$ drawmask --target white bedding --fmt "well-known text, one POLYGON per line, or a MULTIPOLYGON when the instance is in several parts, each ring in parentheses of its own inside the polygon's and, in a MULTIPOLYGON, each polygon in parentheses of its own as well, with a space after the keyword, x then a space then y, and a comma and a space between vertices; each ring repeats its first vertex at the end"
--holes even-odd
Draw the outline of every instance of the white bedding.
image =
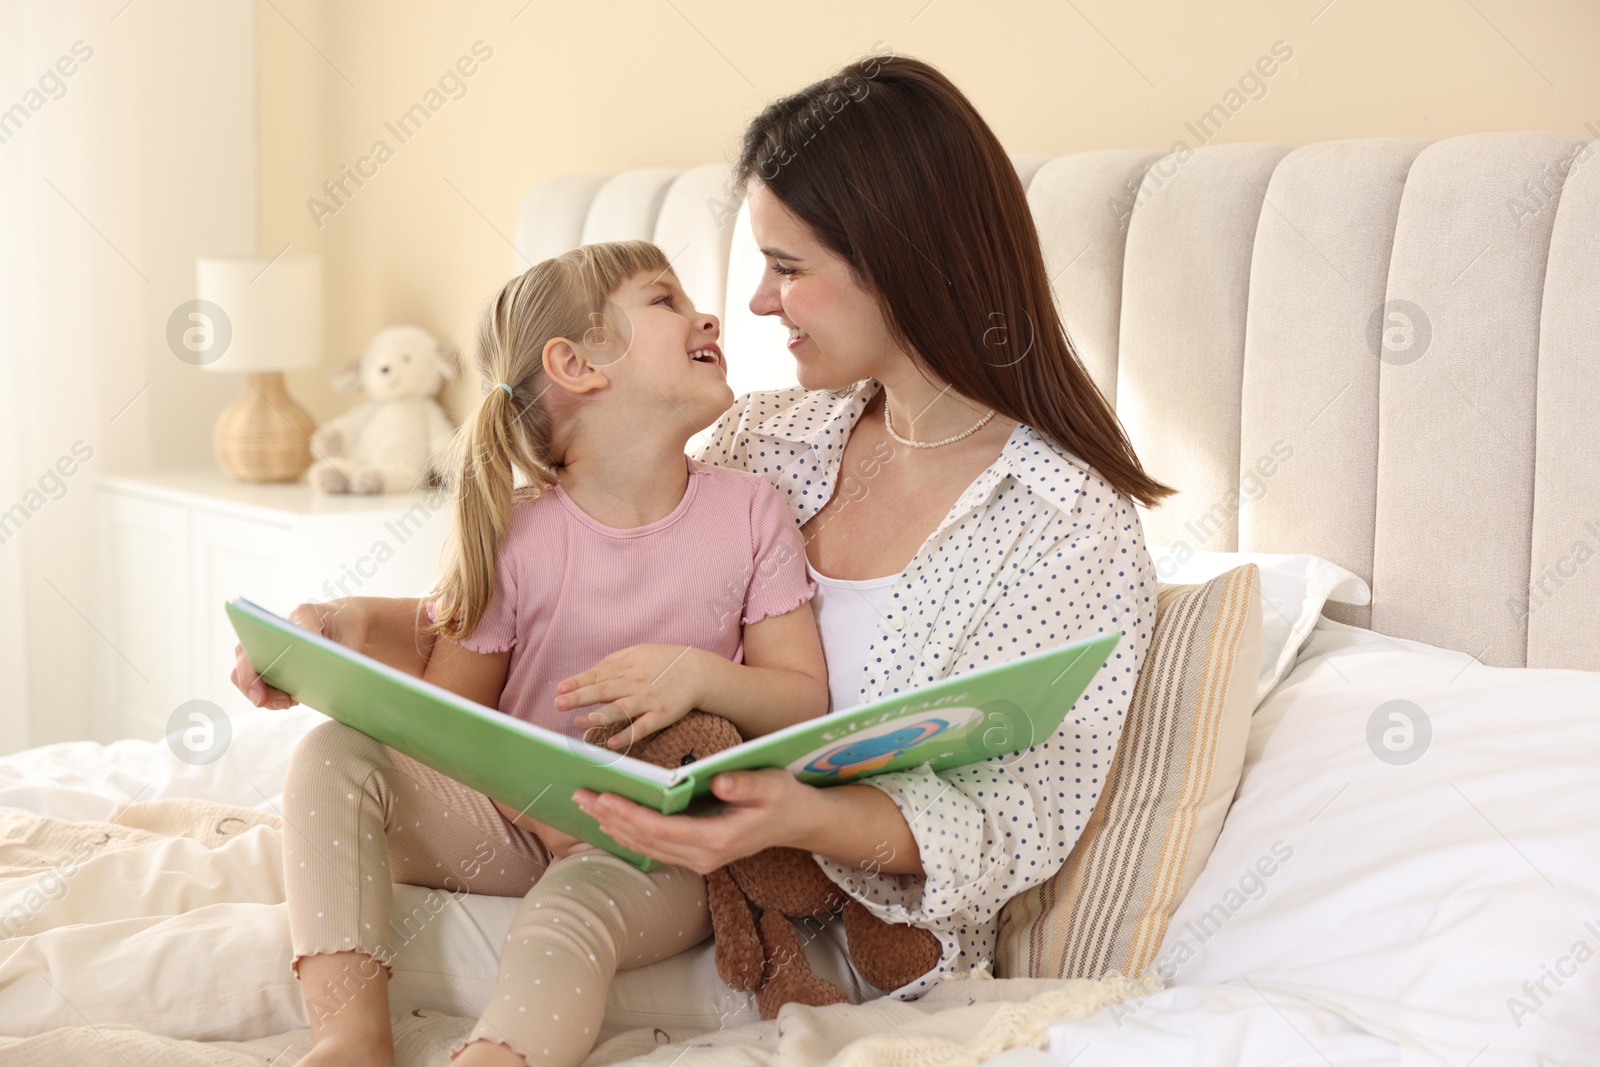
POLYGON ((87 741, 58 743, 0 757, 0 807, 12 807, 71 820, 99 820, 134 799, 199 798, 278 814, 289 758, 298 737, 328 718, 301 705, 285 711, 251 710, 231 716, 233 736, 223 757, 206 766, 194 766, 180 760, 163 744, 125 739, 106 746, 87 741))
MULTIPOLYGON (((1582 922, 1600 923, 1600 836, 1583 828, 1600 808, 1600 674, 1566 671, 1495 671, 1455 654, 1322 621, 1288 676, 1257 712, 1244 780, 1210 862, 1174 919, 1161 955, 1170 965, 1182 934, 1281 838, 1295 850, 1191 957, 1162 974, 1174 987, 1049 1029, 1046 1051, 1018 1049, 1000 1058, 1016 1067, 1183 1062, 1202 1065, 1577 1063, 1600 1044, 1600 962, 1587 963, 1518 1027, 1511 1025, 1505 1002, 1582 937, 1600 949, 1582 922), (1366 723, 1379 702, 1403 697, 1431 709, 1432 749, 1410 765, 1384 762, 1367 746, 1366 723)), ((0 966, 0 1026, 11 1035, 118 1021, 201 1041, 254 1041, 293 1064, 306 1036, 296 988, 286 982, 288 945, 282 898, 213 903, 207 926, 203 887, 187 886, 183 914, 153 916, 155 952, 106 944, 123 982, 45 971, 76 1006, 8 1011, 21 986, 0 966), (218 1000, 212 969, 169 964, 208 929, 246 961, 235 995, 218 1000), (146 1000, 158 994, 172 1004, 205 1005, 158 1021, 146 1000), (143 975, 165 953, 159 983, 143 975)), ((193 797, 275 813, 293 741, 324 717, 298 709, 238 715, 229 752, 210 767, 189 767, 158 743, 65 743, 0 758, 0 805, 75 820, 101 820, 130 800, 193 797)), ((434 1036, 412 1043, 411 1063, 442 1062, 457 1018, 473 1015, 488 992, 498 944, 516 901, 469 897, 433 930, 434 973, 394 983, 392 1010, 434 1036)), ((662 1048, 649 1059, 713 1062, 730 1040, 776 1035, 772 1023, 726 1031, 704 1049, 662 1048)), ((750 1018, 737 998, 700 1006, 715 1026, 750 1018)), ((15 939, 37 949, 61 929, 15 939)), ((678 981, 705 1002, 713 987, 678 981)), ((97 936, 92 921, 69 933, 78 938, 97 936)), ((267 851, 238 862, 271 866, 267 851)), ((609 1056, 644 1051, 623 1041, 609 1056)), ((0 943, 0 959, 21 949, 0 943)), ((231 1047, 213 1045, 219 1064, 231 1047)))
POLYGON ((1600 739, 1600 672, 1489 668, 1466 655, 1323 620, 1300 653, 1294 670, 1255 712, 1240 788, 1206 868, 1174 915, 1156 961, 1174 983, 1267 983, 1334 1007, 1374 1032, 1397 1036, 1408 1064, 1600 1063, 1600 739))

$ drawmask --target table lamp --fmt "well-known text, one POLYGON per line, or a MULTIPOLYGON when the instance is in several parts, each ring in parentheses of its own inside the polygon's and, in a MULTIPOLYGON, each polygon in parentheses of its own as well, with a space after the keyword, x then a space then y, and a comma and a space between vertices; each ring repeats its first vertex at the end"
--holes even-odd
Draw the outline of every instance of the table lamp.
POLYGON ((316 425, 311 415, 287 394, 282 371, 318 367, 322 359, 322 264, 317 253, 268 257, 201 258, 197 260, 197 295, 224 315, 231 337, 218 356, 201 365, 209 372, 246 373, 250 376, 242 396, 219 415, 213 430, 213 454, 220 469, 242 482, 285 482, 297 480, 311 464, 310 437, 316 425))

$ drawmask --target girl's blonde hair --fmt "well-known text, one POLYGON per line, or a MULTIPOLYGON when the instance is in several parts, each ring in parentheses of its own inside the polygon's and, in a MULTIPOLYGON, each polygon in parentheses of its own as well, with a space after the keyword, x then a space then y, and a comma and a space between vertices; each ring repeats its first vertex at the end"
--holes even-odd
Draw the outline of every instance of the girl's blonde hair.
POLYGON ((596 327, 604 328, 606 301, 629 278, 640 271, 667 272, 671 266, 660 248, 646 240, 588 244, 537 264, 505 285, 485 309, 477 325, 475 366, 485 395, 453 436, 443 483, 453 502, 453 528, 445 543, 441 578, 428 598, 437 600, 435 621, 421 629, 459 641, 473 632, 493 596, 498 551, 508 529, 514 503, 537 496, 557 482, 558 459, 553 455, 554 427, 549 408, 540 399, 549 385, 541 357, 546 343, 560 337, 582 345, 596 327), (518 470, 529 480, 526 486, 514 484, 518 470))

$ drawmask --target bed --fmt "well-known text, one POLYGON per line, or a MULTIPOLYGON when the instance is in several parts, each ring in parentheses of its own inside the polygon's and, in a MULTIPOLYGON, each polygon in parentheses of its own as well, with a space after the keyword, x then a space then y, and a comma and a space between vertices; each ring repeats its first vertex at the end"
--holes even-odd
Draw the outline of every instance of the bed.
MULTIPOLYGON (((1250 708, 1238 787, 1206 863, 1167 921, 1156 955, 1161 982, 961 975, 913 1005, 876 1001, 786 1012, 760 1024, 748 999, 718 988, 703 950, 619 977, 591 1067, 612 1063, 1111 1064, 1580 1064, 1600 1053, 1600 560, 1600 353, 1600 174, 1590 145, 1568 134, 1517 131, 1426 141, 1395 139, 1017 157, 1070 336, 1152 472, 1183 492, 1142 519, 1162 583, 1196 582, 1245 560, 1315 559, 1347 572, 1353 587, 1305 595, 1250 708)), ((303 708, 238 715, 223 759, 194 767, 157 742, 55 744, 0 759, 0 1063, 292 1064, 311 1044, 289 965, 277 805, 292 744, 323 717, 303 708)), ((516 220, 516 270, 579 242, 647 236, 664 247, 697 305, 722 315, 734 393, 793 384, 780 329, 743 308, 762 264, 720 165, 557 178, 530 191, 516 220)), ((419 887, 396 886, 397 913, 418 916, 414 951, 401 953, 390 997, 401 1064, 439 1063, 484 1002, 515 901, 473 897, 437 905, 419 887)), ((816 969, 847 984, 833 944, 809 945, 816 969)), ((1291 613, 1262 586, 1263 615, 1291 613)))

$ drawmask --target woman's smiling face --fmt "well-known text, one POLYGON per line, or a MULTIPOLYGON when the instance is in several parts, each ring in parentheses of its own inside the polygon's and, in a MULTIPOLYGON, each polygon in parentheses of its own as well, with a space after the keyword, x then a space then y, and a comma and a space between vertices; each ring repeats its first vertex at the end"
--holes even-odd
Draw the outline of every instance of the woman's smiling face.
POLYGON ((768 267, 749 305, 753 314, 777 317, 790 331, 789 351, 796 358, 798 383, 808 389, 840 389, 867 377, 876 377, 887 362, 901 354, 892 339, 876 297, 863 287, 848 263, 817 240, 808 226, 794 215, 759 180, 750 181, 747 193, 752 231, 768 267))

